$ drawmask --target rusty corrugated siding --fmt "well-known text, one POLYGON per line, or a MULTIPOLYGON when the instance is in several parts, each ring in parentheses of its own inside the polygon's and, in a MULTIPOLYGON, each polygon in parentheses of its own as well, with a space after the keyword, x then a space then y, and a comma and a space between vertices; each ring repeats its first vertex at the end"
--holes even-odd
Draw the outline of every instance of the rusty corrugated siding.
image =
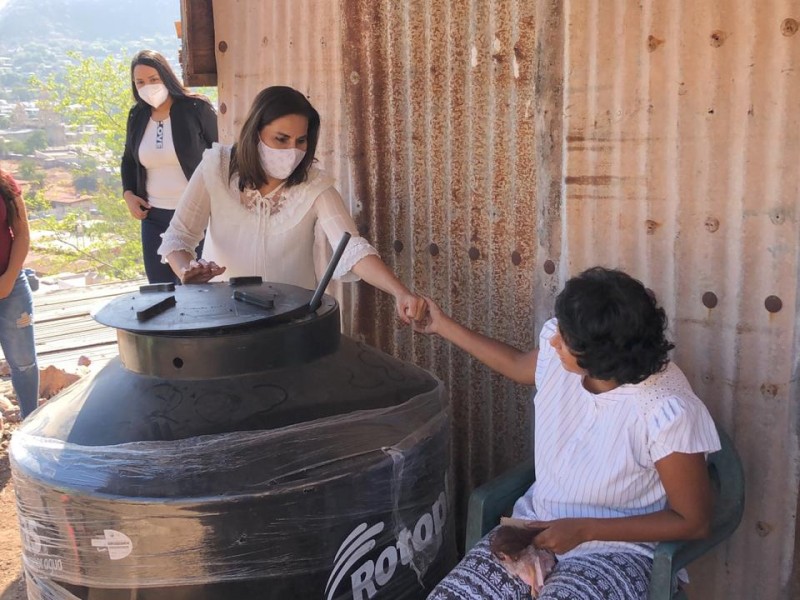
MULTIPOLYGON (((362 0, 348 1, 344 23, 346 91, 351 118, 350 144, 354 162, 353 192, 365 208, 360 217, 383 255, 400 277, 470 326, 525 348, 534 344, 532 304, 536 248, 536 154, 534 150, 536 41, 533 5, 528 2, 406 2, 362 0)), ((467 490, 518 461, 530 449, 530 390, 512 385, 441 340, 426 338, 394 327, 392 306, 378 293, 363 289, 355 310, 355 330, 379 346, 429 368, 448 383, 453 414, 457 503, 462 510, 467 490)))
MULTIPOLYGON (((305 92, 322 115, 321 163, 338 176, 340 191, 349 202, 360 226, 401 278, 416 289, 432 296, 464 322, 523 347, 533 344, 533 263, 536 259, 536 179, 534 71, 536 60, 533 10, 527 2, 508 2, 492 7, 483 2, 425 3, 317 0, 268 2, 214 1, 222 140, 233 141, 254 95, 265 85, 288 84, 305 92)), ((351 302, 345 302, 346 330, 388 351, 427 366, 447 382, 453 398, 459 496, 523 457, 529 448, 529 391, 509 384, 442 342, 412 335, 409 329, 397 327, 392 306, 385 295, 361 285, 351 302)))
MULTIPOLYGON (((223 139, 231 140, 254 94, 265 85, 283 82, 305 91, 323 115, 322 163, 336 174, 361 226, 399 276, 469 325, 521 347, 532 346, 537 328, 551 313, 554 295, 568 276, 597 263, 625 268, 655 290, 668 312, 677 346, 676 360, 740 449, 747 475, 747 508, 741 530, 694 569, 693 598, 787 598, 797 557, 795 528, 798 499, 798 376, 800 372, 800 330, 797 326, 800 192, 798 177, 798 70, 800 5, 797 1, 713 0, 706 2, 558 1, 408 0, 214 1, 217 42, 228 41, 225 53, 218 50, 223 139)), ((452 398, 458 498, 528 452, 529 393, 493 376, 451 346, 397 328, 387 297, 362 286, 344 306, 350 332, 432 370, 447 382, 452 398)))
POLYGON ((669 313, 677 348, 675 357, 715 417, 731 433, 743 459, 747 481, 747 505, 743 523, 731 541, 696 567, 694 593, 697 598, 785 598, 788 592, 795 555, 794 533, 798 495, 797 390, 798 219, 800 181, 798 177, 800 84, 800 39, 786 19, 800 16, 800 2, 745 0, 667 2, 565 1, 564 188, 562 278, 598 262, 627 269, 654 290, 669 313))

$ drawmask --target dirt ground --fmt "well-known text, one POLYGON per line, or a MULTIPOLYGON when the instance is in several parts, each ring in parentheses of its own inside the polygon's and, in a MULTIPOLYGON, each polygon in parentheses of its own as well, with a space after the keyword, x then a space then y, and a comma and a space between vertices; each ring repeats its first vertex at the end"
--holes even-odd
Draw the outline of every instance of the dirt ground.
POLYGON ((11 433, 16 426, 7 422, 2 431, 2 439, 0 439, 0 600, 26 600, 26 595, 21 566, 21 544, 17 519, 14 490, 10 470, 7 450, 11 433))

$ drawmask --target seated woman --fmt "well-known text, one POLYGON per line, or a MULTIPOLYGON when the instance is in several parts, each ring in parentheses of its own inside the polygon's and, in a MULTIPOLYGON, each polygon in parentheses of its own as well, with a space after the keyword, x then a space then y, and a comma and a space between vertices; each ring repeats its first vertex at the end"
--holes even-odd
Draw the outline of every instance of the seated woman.
MULTIPOLYGON (((539 593, 539 599, 627 600, 647 598, 654 546, 657 541, 694 539, 708 536, 713 500, 704 457, 720 448, 715 426, 705 406, 693 392, 684 374, 667 356, 674 346, 665 339, 666 315, 642 284, 623 272, 595 267, 569 280, 556 300, 555 318, 546 323, 541 333, 539 348, 525 352, 465 328, 446 315, 428 298, 428 319, 414 325, 416 331, 440 334, 500 373, 520 383, 535 385, 535 483, 514 505, 513 517, 530 521, 529 527, 545 529, 533 538, 534 546, 552 551, 558 560, 539 593)), ((531 587, 507 571, 491 554, 487 535, 431 593, 429 599, 520 599, 531 597, 531 587)))
POLYGON ((255 98, 241 129, 237 143, 232 146, 216 144, 204 152, 202 160, 183 194, 158 252, 184 284, 204 283, 222 276, 260 276, 266 281, 290 284, 313 289, 325 267, 325 245, 336 247, 345 232, 353 235, 334 273, 334 278, 353 281, 359 278, 394 297, 397 314, 406 324, 424 308, 424 302, 407 288, 379 257, 377 251, 359 233, 331 177, 314 165, 321 124, 319 114, 301 92, 285 86, 273 86, 264 89, 255 98), (196 258, 195 249, 205 234, 204 259, 196 258))

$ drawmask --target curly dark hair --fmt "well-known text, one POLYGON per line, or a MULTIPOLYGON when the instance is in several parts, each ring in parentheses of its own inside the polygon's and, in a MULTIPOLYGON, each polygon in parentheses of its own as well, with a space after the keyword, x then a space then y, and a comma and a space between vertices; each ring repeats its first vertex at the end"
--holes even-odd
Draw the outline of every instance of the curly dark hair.
POLYGON ((613 380, 620 384, 638 383, 665 368, 669 361, 668 352, 675 347, 665 337, 667 322, 666 314, 643 284, 622 271, 600 267, 594 267, 569 280, 556 299, 555 311, 561 336, 569 349, 576 357, 578 365, 587 371, 590 377, 602 380, 613 380))

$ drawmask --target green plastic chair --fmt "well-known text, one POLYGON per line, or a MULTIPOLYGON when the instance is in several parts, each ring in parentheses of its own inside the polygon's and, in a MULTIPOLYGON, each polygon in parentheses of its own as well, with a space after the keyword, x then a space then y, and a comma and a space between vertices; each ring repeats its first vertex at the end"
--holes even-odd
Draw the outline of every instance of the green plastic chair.
MULTIPOLYGON (((724 431, 717 426, 722 449, 708 456, 708 470, 716 496, 711 533, 707 539, 658 543, 655 549, 653 568, 650 581, 649 600, 686 600, 685 592, 677 585, 677 573, 693 561, 729 537, 737 528, 741 520, 744 508, 744 476, 740 459, 730 439, 724 431)), ((535 475, 532 461, 509 470, 494 480, 475 489, 470 496, 468 511, 465 546, 465 552, 472 548, 479 540, 498 524, 501 516, 510 514, 514 502, 523 495, 534 481, 535 475)))

